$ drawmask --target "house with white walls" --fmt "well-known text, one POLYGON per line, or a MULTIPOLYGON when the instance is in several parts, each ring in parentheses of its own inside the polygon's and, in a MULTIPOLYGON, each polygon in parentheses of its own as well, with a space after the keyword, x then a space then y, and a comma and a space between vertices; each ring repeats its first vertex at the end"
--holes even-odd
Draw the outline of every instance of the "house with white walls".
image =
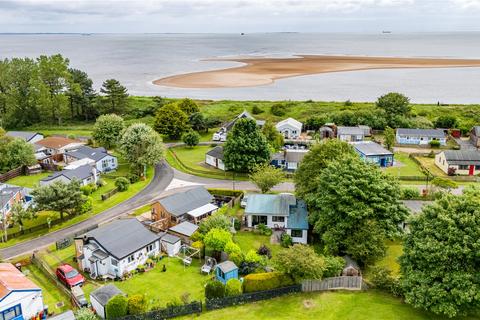
POLYGON ((401 145, 405 144, 410 145, 428 145, 432 141, 437 141, 441 144, 439 145, 446 146, 447 136, 444 130, 440 129, 417 129, 401 128, 396 129, 396 142, 401 145))
POLYGON ((284 137, 286 139, 297 139, 300 137, 302 130, 302 123, 292 118, 288 118, 286 119, 281 121, 277 123, 275 127, 276 127, 277 131, 281 133, 284 137))
POLYGON ((116 170, 118 166, 118 162, 116 157, 108 153, 106 149, 102 147, 96 148, 92 148, 88 146, 80 146, 75 148, 67 150, 64 155, 64 162, 68 165, 72 166, 76 164, 78 166, 86 163, 87 162, 94 165, 96 167, 97 171, 102 173, 111 171, 116 170))

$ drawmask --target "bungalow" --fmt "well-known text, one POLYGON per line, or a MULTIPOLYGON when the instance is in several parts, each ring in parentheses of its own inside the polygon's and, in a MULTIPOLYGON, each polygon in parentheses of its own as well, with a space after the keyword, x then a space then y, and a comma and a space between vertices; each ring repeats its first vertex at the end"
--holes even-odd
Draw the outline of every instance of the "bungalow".
MULTIPOLYGON (((85 143, 80 141, 62 137, 51 136, 43 139, 36 142, 36 144, 45 149, 45 154, 55 156, 61 156, 57 158, 60 158, 67 150, 79 147, 80 146, 85 145, 85 143)), ((55 159, 59 162, 61 160, 55 159)))
POLYGON ((16 131, 8 131, 5 135, 15 138, 19 138, 29 143, 34 144, 39 141, 45 138, 42 134, 36 132, 16 131))
POLYGON ((470 140, 473 145, 478 148, 480 148, 480 126, 475 126, 471 129, 470 134, 470 140))
POLYGON ((106 149, 102 147, 96 148, 92 148, 88 146, 81 146, 76 148, 67 150, 64 155, 64 162, 67 164, 72 164, 79 161, 86 161, 83 159, 90 159, 91 161, 99 172, 108 172, 117 169, 118 165, 117 158, 109 154, 106 149))
POLYGON ((444 172, 449 175, 471 175, 469 176, 480 174, 480 151, 472 150, 447 150, 440 153, 435 156, 435 164, 444 172))
POLYGON ((439 141, 440 145, 446 145, 446 135, 444 130, 438 129, 408 129, 400 128, 396 130, 396 142, 399 144, 425 145, 426 145, 433 141, 439 141))
POLYGON ((25 207, 29 205, 32 197, 26 195, 26 189, 22 187, 4 184, 0 184, 0 223, 3 224, 10 214, 12 207, 17 203, 21 203, 25 207))
POLYGON ((236 122, 240 119, 244 118, 248 118, 256 121, 257 125, 261 128, 265 123, 265 121, 259 120, 255 120, 245 109, 241 114, 236 117, 231 121, 225 124, 215 133, 214 134, 212 138, 213 141, 222 141, 222 142, 226 141, 228 132, 233 128, 236 122))
POLYGON ((190 243, 190 237, 198 230, 199 226, 188 221, 184 221, 184 222, 178 224, 170 228, 169 228, 168 232, 172 234, 181 238, 184 243, 190 243))
POLYGON ((88 232, 85 234, 75 238, 76 256, 78 263, 79 269, 90 274, 91 278, 104 277, 114 278, 121 277, 127 272, 133 271, 140 265, 144 264, 149 257, 158 255, 161 249, 160 242, 160 237, 143 226, 143 224, 136 219, 120 219, 88 232))
POLYGON ((55 172, 47 177, 40 180, 40 186, 48 185, 57 181, 62 181, 66 183, 70 183, 74 179, 79 180, 81 185, 84 186, 90 184, 95 184, 98 182, 99 174, 95 167, 88 164, 86 164, 71 170, 65 169, 61 171, 55 172))
POLYGON ((307 149, 287 149, 282 152, 277 153, 273 154, 270 164, 278 168, 282 168, 288 171, 296 171, 299 165, 309 150, 307 149))
POLYGON ((245 215, 248 227, 254 227, 260 224, 263 224, 270 228, 283 229, 292 237, 294 243, 307 243, 308 223, 308 215, 305 202, 296 198, 293 194, 250 194, 248 198, 245 210, 245 215))
POLYGON ((337 127, 337 138, 342 141, 352 142, 359 141, 363 141, 365 136, 365 133, 363 129, 359 127, 344 127, 341 126, 337 127))
POLYGON ((157 226, 162 230, 166 230, 172 226, 188 220, 196 224, 201 220, 217 210, 219 208, 212 203, 213 197, 204 187, 200 186, 186 191, 173 194, 160 199, 151 205, 152 219, 156 223, 160 222, 161 226, 157 226))
POLYGON ((98 288, 91 292, 90 297, 91 305, 93 309, 98 316, 103 319, 107 319, 106 310, 106 305, 110 299, 117 295, 124 295, 124 293, 120 290, 113 284, 109 284, 98 288))
POLYGON ((394 158, 394 154, 380 145, 374 142, 370 141, 363 142, 351 142, 356 152, 360 155, 361 159, 368 163, 373 163, 381 167, 389 167, 393 165, 394 158))
POLYGON ((0 319, 5 320, 16 320, 31 319, 44 318, 45 314, 43 301, 42 290, 40 287, 35 284, 13 265, 10 263, 0 263, 0 319))
POLYGON ((302 131, 302 123, 292 118, 288 118, 286 119, 281 121, 277 123, 275 127, 276 127, 277 131, 281 133, 284 137, 286 139, 297 139, 299 138, 302 131))
POLYGON ((216 147, 207 152, 205 158, 205 163, 218 169, 225 171, 226 169, 225 165, 223 161, 224 157, 223 151, 223 147, 221 146, 216 146, 216 147))

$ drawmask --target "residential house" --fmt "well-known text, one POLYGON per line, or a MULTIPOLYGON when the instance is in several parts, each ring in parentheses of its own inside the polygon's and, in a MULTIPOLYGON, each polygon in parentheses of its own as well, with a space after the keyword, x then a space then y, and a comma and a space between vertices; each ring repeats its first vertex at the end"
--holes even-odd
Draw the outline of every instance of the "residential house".
POLYGON ((443 129, 410 129, 400 128, 396 130, 396 142, 399 144, 424 145, 428 145, 432 141, 439 141, 440 145, 446 145, 446 135, 443 129))
POLYGON ((45 138, 42 134, 36 132, 16 131, 8 131, 5 135, 15 138, 19 138, 29 143, 34 144, 39 141, 45 138))
POLYGON ((40 149, 36 151, 43 151, 47 155, 52 156, 54 161, 63 161, 63 155, 67 150, 79 147, 86 143, 80 141, 62 137, 51 136, 43 139, 36 142, 36 145, 40 146, 40 149))
POLYGON ((223 151, 223 147, 221 146, 216 146, 216 147, 207 152, 205 158, 205 163, 218 169, 225 171, 226 169, 225 165, 223 161, 224 157, 223 151))
POLYGON ((181 238, 184 243, 191 243, 190 237, 197 231, 199 227, 195 224, 188 221, 184 221, 168 229, 168 232, 181 238))
POLYGON ((234 262, 228 260, 223 262, 216 265, 215 268, 215 275, 217 280, 221 282, 225 285, 230 279, 238 279, 238 268, 234 262))
POLYGON ((66 183, 70 183, 74 179, 79 180, 81 185, 84 186, 90 184, 97 184, 99 177, 99 173, 96 168, 88 164, 86 164, 71 170, 65 169, 61 171, 55 172, 48 176, 49 177, 44 178, 39 181, 40 186, 48 185, 57 181, 62 181, 66 183))
POLYGON ((41 318, 46 315, 44 309, 42 289, 29 279, 11 263, 0 263, 0 319, 5 320, 13 320, 34 319, 41 318))
POLYGON ((361 159, 368 163, 373 163, 381 167, 389 167, 393 165, 394 161, 394 153, 374 142, 370 141, 365 141, 363 142, 351 142, 356 152, 360 155, 361 159))
POLYGON ((261 128, 265 123, 265 121, 260 120, 256 120, 245 110, 231 121, 225 124, 215 133, 214 134, 212 138, 213 141, 222 141, 222 142, 226 141, 228 132, 233 128, 235 124, 239 119, 246 118, 251 119, 256 121, 257 125, 261 128))
POLYGON ((372 136, 372 128, 370 126, 364 125, 358 125, 359 128, 363 130, 365 138, 366 137, 368 137, 372 136))
POLYGON ((91 160, 90 162, 93 163, 97 170, 102 173, 111 171, 117 169, 118 165, 117 158, 114 156, 108 153, 106 149, 102 147, 96 148, 92 148, 88 146, 79 146, 79 147, 72 149, 67 150, 64 155, 64 162, 67 164, 72 165, 79 162, 85 164, 86 161, 91 160))
POLYGON ((471 129, 470 134, 470 140, 473 145, 478 148, 480 148, 480 126, 475 126, 471 129))
POLYGON ((254 227, 260 224, 263 224, 272 229, 283 229, 292 236, 293 242, 298 243, 307 243, 308 225, 308 215, 305 202, 296 198, 293 194, 249 194, 245 211, 246 223, 249 228, 254 227))
POLYGON ((281 121, 277 123, 275 127, 276 127, 277 131, 281 133, 284 137, 286 139, 297 139, 300 137, 302 130, 302 123, 292 118, 288 118, 286 119, 281 121))
POLYGON ((359 127, 349 127, 339 126, 336 133, 339 140, 344 141, 350 142, 363 141, 365 136, 365 133, 363 129, 359 127))
POLYGON ((292 172, 297 170, 300 163, 309 150, 307 149, 285 149, 284 151, 273 154, 270 163, 273 166, 292 172))
POLYGON ((124 295, 124 293, 120 290, 113 284, 109 284, 103 286, 96 289, 90 293, 90 301, 93 309, 98 316, 103 319, 107 319, 106 310, 106 305, 110 299, 117 295, 124 295))
POLYGON ((22 187, 4 184, 0 184, 0 223, 4 229, 7 225, 6 220, 9 216, 13 206, 17 203, 21 203, 23 207, 28 207, 31 202, 32 198, 27 194, 27 190, 22 187))
POLYGON ((435 164, 444 172, 449 175, 468 175, 472 176, 475 175, 480 174, 480 151, 472 150, 446 150, 441 152, 435 156, 435 164))
POLYGON ((152 220, 158 223, 156 227, 162 230, 166 230, 171 227, 184 221, 190 221, 197 224, 204 218, 216 211, 218 207, 212 203, 214 198, 204 187, 200 186, 201 187, 196 187, 183 192, 179 192, 160 199, 151 205, 152 215, 152 220))
POLYGON ((147 259, 151 256, 155 256, 159 254, 161 249, 160 242, 160 236, 150 231, 140 222, 136 219, 119 219, 95 229, 75 238, 76 256, 78 263, 79 269, 90 274, 91 278, 104 277, 108 277, 113 278, 122 277, 124 273, 133 271, 140 265, 145 264, 147 259))

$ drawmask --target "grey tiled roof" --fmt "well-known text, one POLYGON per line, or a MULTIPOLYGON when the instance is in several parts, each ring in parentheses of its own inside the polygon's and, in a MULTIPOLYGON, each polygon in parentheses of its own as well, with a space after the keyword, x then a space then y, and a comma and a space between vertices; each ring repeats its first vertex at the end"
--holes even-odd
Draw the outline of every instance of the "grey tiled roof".
POLYGON ((380 145, 374 142, 365 142, 363 143, 354 143, 353 146, 357 151, 365 155, 365 156, 382 155, 393 155, 393 153, 380 145))
POLYGON ((182 192, 177 193, 163 198, 159 200, 159 203, 171 214, 175 216, 179 216, 184 214, 194 209, 198 208, 211 202, 213 196, 203 187, 195 187, 195 188, 182 192))
POLYGON ((70 150, 68 150, 65 154, 68 156, 70 156, 79 160, 85 158, 89 158, 97 162, 109 155, 105 148, 101 147, 97 148, 92 148, 88 146, 80 146, 80 147, 70 150))
POLYGON ((439 129, 416 129, 398 128, 397 131, 397 135, 408 136, 433 137, 431 138, 445 138, 445 133, 443 130, 439 129))
POLYGON ((109 284, 101 287, 91 292, 90 296, 95 298, 102 306, 106 306, 106 305, 110 299, 116 295, 121 294, 123 294, 123 292, 117 288, 114 284, 109 284))
POLYGON ((445 159, 451 164, 470 164, 473 162, 480 162, 480 151, 472 150, 446 150, 445 152, 444 150, 445 159))
POLYGON ((207 152, 207 155, 211 156, 218 159, 223 160, 224 156, 223 147, 221 146, 216 146, 216 147, 207 152))
POLYGON ((50 181, 60 176, 64 176, 65 177, 69 180, 74 180, 72 179, 77 178, 79 180, 83 180, 93 175, 92 170, 92 166, 91 166, 87 164, 71 170, 64 170, 57 172, 55 172, 49 176, 40 180, 45 182, 50 181))

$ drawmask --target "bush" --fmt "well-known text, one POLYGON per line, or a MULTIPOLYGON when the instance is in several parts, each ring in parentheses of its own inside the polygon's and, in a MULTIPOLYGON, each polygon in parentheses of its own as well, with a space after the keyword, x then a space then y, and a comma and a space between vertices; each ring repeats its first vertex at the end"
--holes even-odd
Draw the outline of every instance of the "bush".
POLYGON ((131 172, 129 174, 128 172, 127 178, 132 184, 138 182, 140 180, 140 176, 138 174, 131 172))
POLYGON ((238 231, 241 229, 241 221, 237 219, 235 219, 234 222, 234 228, 237 232, 238 231))
POLYGON ((97 320, 97 317, 95 313, 91 309, 87 308, 81 308, 75 312, 75 319, 78 320, 97 320))
POLYGON ((225 287, 221 282, 216 280, 208 281, 205 287, 205 295, 206 299, 221 298, 225 297, 225 287))
POLYGON ((283 116, 286 114, 287 110, 287 106, 283 104, 278 103, 271 105, 270 112, 271 114, 277 116, 283 116))
POLYGON ((262 256, 266 256, 269 260, 272 257, 271 252, 271 251, 265 244, 261 245, 259 249, 257 250, 257 254, 262 256))
POLYGON ((403 188, 401 197, 406 200, 413 199, 418 199, 420 196, 420 191, 416 188, 403 188))
POLYGON ((96 190, 96 186, 91 184, 87 184, 87 185, 80 187, 80 189, 85 196, 89 196, 91 194, 96 190))
MULTIPOLYGON (((241 275, 245 275, 250 274, 255 272, 259 266, 257 263, 254 263, 243 261, 238 265, 239 267, 239 274, 241 275)), ((232 261, 236 262, 232 259, 232 261)))
POLYGON ((84 202, 80 208, 80 212, 78 213, 83 214, 89 212, 93 209, 93 201, 92 197, 87 197, 85 202, 84 202))
POLYGON ((373 286, 378 289, 387 291, 398 297, 403 296, 403 292, 398 278, 396 278, 391 275, 391 271, 383 267, 377 267, 373 267, 370 273, 370 281, 373 286))
POLYGON ((106 315, 107 319, 114 319, 123 317, 127 315, 128 307, 128 301, 126 297, 120 294, 113 297, 107 302, 106 309, 106 315))
POLYGON ((241 253, 235 253, 229 254, 229 256, 228 258, 238 266, 240 267, 243 262, 244 262, 244 258, 243 253, 239 252, 241 253))
POLYGON ((440 147, 440 142, 437 140, 431 140, 429 143, 429 144, 432 148, 436 148, 440 147))
POLYGON ((294 284, 293 279, 287 275, 283 273, 277 272, 270 272, 268 273, 261 273, 249 274, 244 277, 243 288, 245 293, 253 292, 258 291, 270 290, 276 288, 284 287, 289 286, 294 284))
POLYGON ((228 296, 235 296, 240 295, 243 293, 242 284, 240 280, 236 279, 231 279, 227 281, 225 288, 225 295, 228 296))
POLYGON ((281 237, 281 246, 287 248, 293 245, 293 241, 292 237, 288 234, 287 233, 283 233, 281 237))
POLYGON ((252 114, 256 115, 259 114, 263 113, 264 112, 263 109, 262 109, 256 105, 255 104, 252 108, 252 114))
POLYGON ((117 187, 118 191, 123 192, 128 190, 130 183, 130 182, 127 178, 123 177, 119 177, 115 179, 115 186, 117 187))
POLYGON ((261 264, 263 261, 262 257, 253 250, 249 250, 245 257, 245 262, 250 263, 261 264))
POLYGON ((181 300, 184 305, 185 303, 185 305, 190 303, 191 301, 191 296, 189 292, 184 292, 180 297, 181 300))
POLYGON ((141 314, 145 313, 147 310, 147 300, 146 300, 144 295, 140 294, 136 294, 128 297, 128 314, 132 315, 141 314))
POLYGON ((340 257, 328 256, 324 256, 325 268, 325 269, 323 273, 323 277, 332 277, 339 276, 341 273, 345 265, 345 261, 344 259, 340 257))
POLYGON ((269 228, 264 224, 258 224, 257 226, 257 230, 260 234, 270 236, 272 234, 272 230, 269 228))
POLYGON ((237 244, 232 241, 230 242, 229 242, 225 245, 224 252, 226 252, 229 256, 233 254, 234 255, 240 255, 241 253, 241 249, 238 244, 237 244))
POLYGON ((182 306, 183 304, 182 300, 178 297, 173 297, 166 303, 166 307, 169 308, 182 306))
POLYGON ((200 135, 195 131, 191 130, 183 134, 182 139, 182 140, 187 146, 192 147, 197 146, 200 140, 200 135))

